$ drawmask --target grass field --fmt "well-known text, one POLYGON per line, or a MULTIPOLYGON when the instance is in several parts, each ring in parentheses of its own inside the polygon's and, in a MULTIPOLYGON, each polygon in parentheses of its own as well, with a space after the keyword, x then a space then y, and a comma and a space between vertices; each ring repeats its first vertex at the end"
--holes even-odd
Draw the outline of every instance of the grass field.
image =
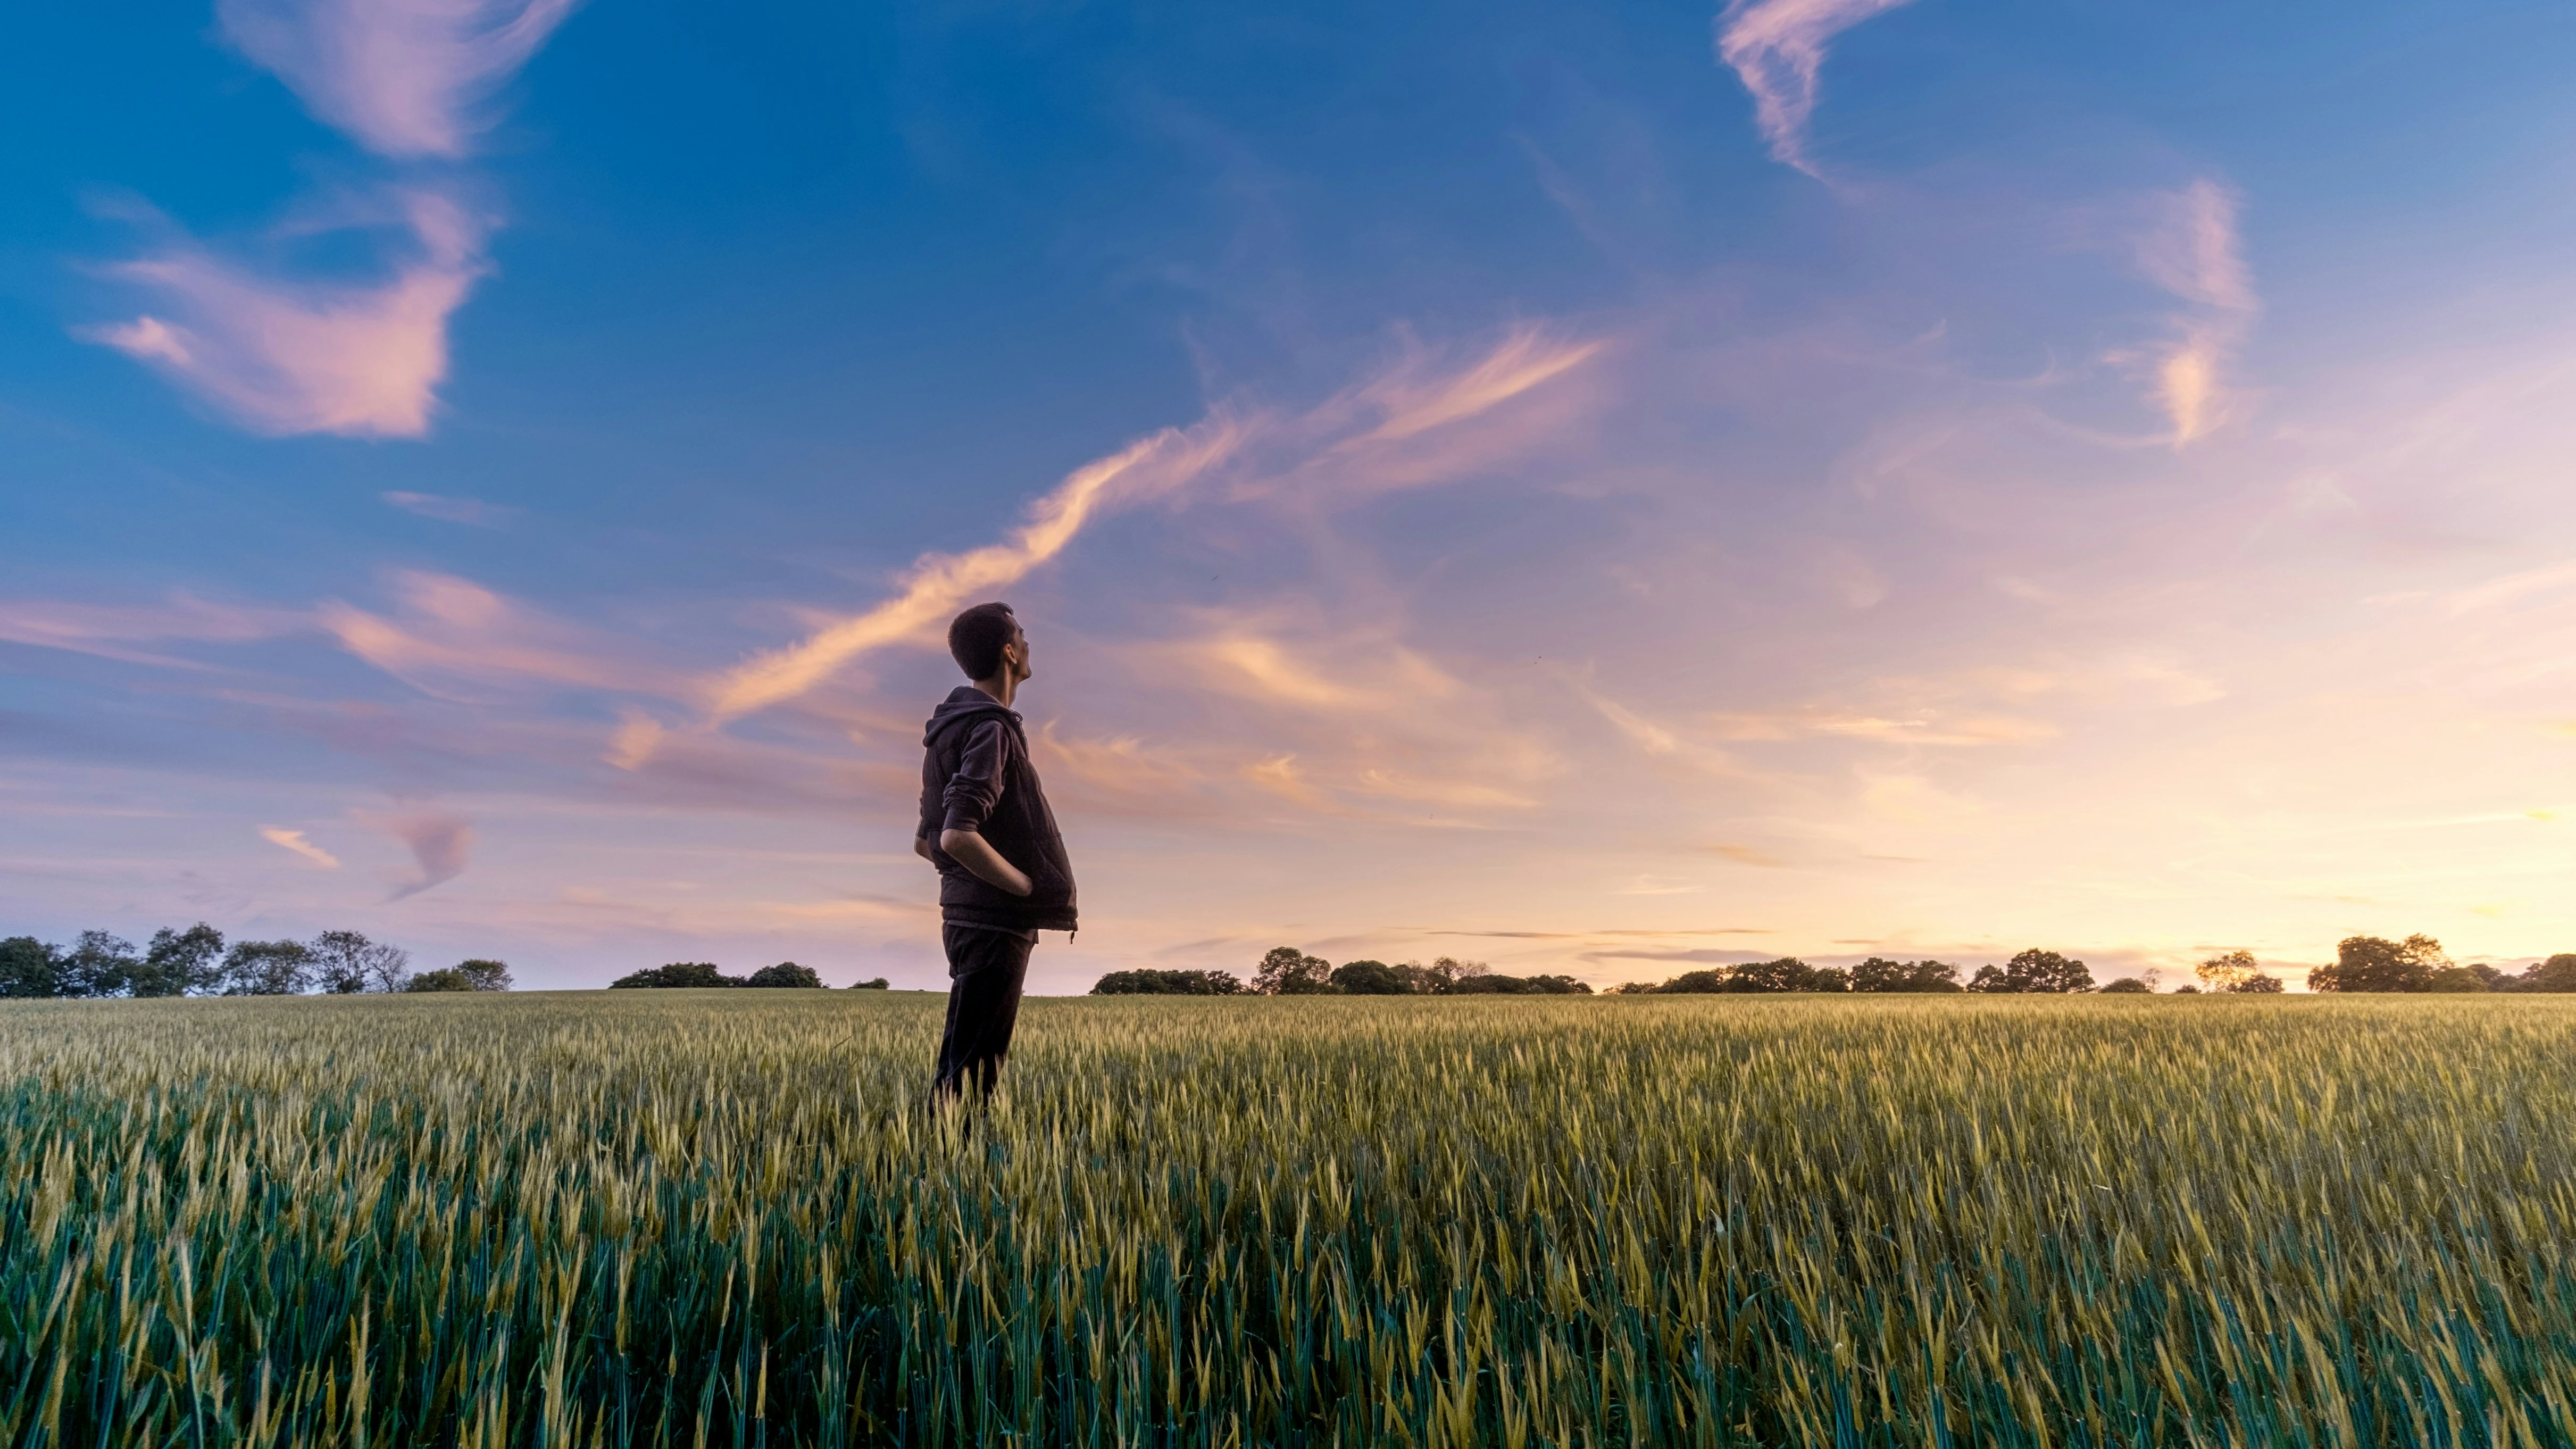
POLYGON ((935 995, 743 991, 7 1005, 0 1013, 0 1443, 106 1445, 1368 1444, 2475 1445, 2576 1444, 2576 1004, 2554 999, 1113 999, 1030 1002, 1006 1099, 970 1134, 920 1100, 942 1002, 935 995))

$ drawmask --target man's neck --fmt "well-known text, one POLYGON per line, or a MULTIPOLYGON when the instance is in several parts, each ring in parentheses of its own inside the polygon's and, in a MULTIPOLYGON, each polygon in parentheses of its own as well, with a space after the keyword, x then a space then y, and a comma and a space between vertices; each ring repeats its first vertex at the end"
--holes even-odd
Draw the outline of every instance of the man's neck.
POLYGON ((1015 697, 1017 682, 1007 672, 992 679, 971 681, 975 688, 991 697, 1006 708, 1011 706, 1015 697))

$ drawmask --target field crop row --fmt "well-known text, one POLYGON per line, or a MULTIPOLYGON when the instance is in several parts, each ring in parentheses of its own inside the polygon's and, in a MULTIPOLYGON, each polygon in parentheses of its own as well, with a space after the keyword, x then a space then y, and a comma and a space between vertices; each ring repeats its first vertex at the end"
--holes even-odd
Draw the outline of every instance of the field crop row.
POLYGON ((975 1121, 924 1105, 940 999, 912 994, 671 992, 483 997, 7 1004, 0 1040, 0 1444, 1833 1445, 2561 1445, 2576 1443, 2576 1001, 2508 999, 1398 999, 1030 1001, 1002 1100, 975 1121))

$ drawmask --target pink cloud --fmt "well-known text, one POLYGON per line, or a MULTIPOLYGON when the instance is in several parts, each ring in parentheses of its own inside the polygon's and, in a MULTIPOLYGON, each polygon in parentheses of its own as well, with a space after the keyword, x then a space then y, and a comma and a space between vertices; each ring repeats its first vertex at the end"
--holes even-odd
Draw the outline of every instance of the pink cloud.
POLYGON ((278 75, 316 116, 383 156, 460 158, 490 122, 482 103, 527 62, 574 7, 576 0, 222 0, 217 10, 224 37, 251 59, 278 75))
POLYGON ((314 616, 350 652, 432 696, 452 699, 474 686, 539 683, 592 688, 650 690, 670 687, 665 676, 566 626, 541 617, 468 580, 420 571, 402 571, 393 576, 400 607, 395 617, 374 614, 333 599, 320 605, 314 616))
POLYGON ((1738 74, 1756 102, 1756 123, 1776 160, 1814 175, 1817 169, 1806 152, 1806 130, 1818 98, 1820 70, 1830 41, 1843 31, 1909 0, 1737 0, 1720 20, 1717 41, 1718 57, 1738 74))
POLYGON ((0 640, 155 666, 196 669, 208 667, 189 660, 131 648, 132 644, 163 641, 247 643, 311 628, 311 617, 298 611, 237 607, 210 603, 177 593, 161 606, 109 606, 26 601, 0 604, 0 640))
POLYGON ((417 251, 387 281, 368 287, 257 275, 185 239, 107 269, 110 275, 140 286, 162 298, 163 309, 126 322, 79 329, 76 336, 115 348, 167 375, 253 432, 274 435, 324 433, 364 437, 418 437, 426 434, 448 364, 446 322, 487 268, 482 252, 485 225, 449 198, 432 191, 395 193, 395 219, 417 251))
POLYGON ((460 817, 439 812, 424 811, 385 815, 362 813, 359 821, 404 843, 412 852, 418 873, 414 879, 399 883, 389 899, 400 900, 421 893, 460 875, 467 867, 475 833, 471 823, 460 817))

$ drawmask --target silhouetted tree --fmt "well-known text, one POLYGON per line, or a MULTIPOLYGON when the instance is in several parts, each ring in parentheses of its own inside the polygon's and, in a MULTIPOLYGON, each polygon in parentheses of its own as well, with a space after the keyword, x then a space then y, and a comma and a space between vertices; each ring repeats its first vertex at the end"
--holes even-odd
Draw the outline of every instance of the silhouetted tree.
POLYGON ((424 972, 410 978, 404 989, 409 992, 502 992, 510 990, 513 983, 506 963, 487 959, 470 959, 451 967, 424 972))
POLYGON ((850 989, 863 990, 885 990, 890 989, 890 982, 888 978, 880 976, 876 978, 852 982, 850 989))
POLYGON ((1136 969, 1105 974, 1093 987, 1091 994, 1100 995, 1154 994, 1208 996, 1242 994, 1246 989, 1242 981, 1230 973, 1219 970, 1157 969, 1136 969))
POLYGON ((19 936, 0 940, 0 998, 50 998, 63 995, 67 974, 64 953, 60 947, 29 936, 19 936))
POLYGON ((1403 969, 1379 961, 1365 959, 1346 963, 1331 972, 1328 983, 1345 994, 1368 995, 1391 995, 1416 994, 1415 983, 1403 969))
POLYGON ((2527 992, 2576 993, 2576 953, 2560 953, 2533 965, 2513 979, 2513 989, 2527 992))
POLYGON ((748 987, 763 988, 821 988, 823 984, 814 969, 792 962, 785 962, 756 970, 742 984, 748 987))
POLYGON ((2001 968, 1991 965, 1980 967, 1968 985, 1968 991, 2011 994, 2066 993, 2089 991, 2093 984, 2086 964, 2054 952, 2033 948, 2019 953, 2001 968))
POLYGON ((1961 990, 1958 967, 1930 959, 1904 963, 1872 956, 1850 969, 1851 990, 1862 992, 1925 993, 1956 992, 1961 990))
POLYGON ((2400 943, 2373 936, 2354 936, 2339 942, 2336 962, 2313 970, 2309 979, 2312 990, 2328 992, 2418 992, 2432 989, 2435 972, 2451 966, 2437 939, 2418 933, 2400 943))
POLYGON ((1709 994, 1725 991, 1728 975, 1727 969, 1718 968, 1690 971, 1672 978, 1659 985, 1645 989, 1664 994, 1709 994))
POLYGON ((131 943, 100 929, 81 932, 74 947, 65 958, 62 995, 77 997, 107 997, 125 994, 130 988, 133 974, 141 964, 131 943))
POLYGON ((1264 994, 1294 995, 1299 994, 1322 994, 1329 990, 1330 963, 1324 959, 1306 954, 1297 948, 1282 946, 1272 949, 1262 958, 1253 981, 1253 989, 1264 994))
POLYGON ((139 964, 129 971, 130 993, 138 997, 168 997, 213 990, 221 983, 224 940, 220 932, 202 921, 182 932, 164 927, 155 933, 139 964))
POLYGON ((2454 965, 2433 970, 2427 975, 2425 990, 2440 993, 2487 993, 2493 989, 2489 981, 2473 969, 2454 965))
POLYGON ((1489 973, 1452 980, 1439 994, 1448 995, 1516 994, 1592 994, 1592 987, 1568 975, 1542 975, 1523 977, 1489 973))
POLYGON ((1844 991, 1850 990, 1850 975, 1838 969, 1813 967, 1798 958, 1788 957, 1770 961, 1739 964, 1731 969, 1719 989, 1731 993, 1758 994, 1798 992, 1844 991))
POLYGON ((2230 994, 2282 994, 2287 990, 2281 977, 2258 971, 2251 975, 2223 989, 2230 994))
POLYGON ((2123 977, 2106 983, 2098 989, 2105 994, 2153 994, 2153 988, 2144 980, 2133 977, 2123 977))
POLYGON ((236 941, 224 958, 220 972, 220 989, 224 995, 284 995, 300 993, 309 985, 312 968, 311 951, 305 944, 291 940, 261 941, 236 941))
POLYGON ((377 943, 356 931, 327 931, 316 936, 309 947, 315 982, 328 994, 353 994, 367 991, 400 992, 409 980, 408 953, 390 944, 377 943))
POLYGON ((740 986, 742 981, 723 974, 714 963, 693 962, 668 964, 635 972, 610 983, 611 989, 638 988, 688 989, 740 986))

